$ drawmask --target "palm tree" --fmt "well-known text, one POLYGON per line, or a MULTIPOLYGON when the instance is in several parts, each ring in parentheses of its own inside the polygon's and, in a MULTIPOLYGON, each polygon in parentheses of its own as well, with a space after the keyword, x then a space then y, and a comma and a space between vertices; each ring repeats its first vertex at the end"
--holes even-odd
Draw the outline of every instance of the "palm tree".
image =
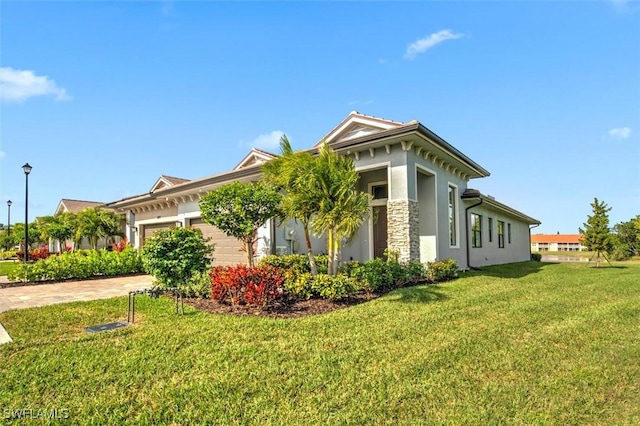
POLYGON ((320 200, 318 212, 311 224, 313 229, 320 234, 326 233, 329 258, 329 265, 328 272, 332 275, 336 274, 341 255, 341 244, 343 240, 350 240, 357 235, 358 230, 367 218, 370 212, 369 205, 371 196, 356 189, 359 178, 351 158, 339 155, 328 146, 326 142, 321 146, 315 164, 306 180, 309 184, 308 191, 317 193, 320 200))
POLYGON ((77 214, 76 241, 80 241, 84 237, 88 238, 91 249, 96 250, 98 245, 98 241, 102 238, 108 239, 114 236, 122 236, 123 234, 120 228, 120 217, 115 213, 111 211, 101 209, 98 207, 91 207, 83 210, 77 214))
POLYGON ((282 135, 280 142, 281 156, 271 160, 263 166, 263 180, 281 190, 284 194, 279 210, 279 215, 280 220, 291 219, 299 220, 303 228, 308 256, 312 275, 316 277, 317 267, 313 253, 311 242, 310 223, 313 216, 319 209, 319 192, 309 191, 309 173, 313 171, 316 159, 309 152, 294 152, 286 135, 282 135))
POLYGON ((66 241, 73 238, 75 234, 76 222, 76 215, 70 212, 63 212, 52 216, 46 216, 38 218, 38 222, 40 226, 41 236, 44 240, 54 240, 59 242, 59 251, 63 252, 66 245, 66 241))

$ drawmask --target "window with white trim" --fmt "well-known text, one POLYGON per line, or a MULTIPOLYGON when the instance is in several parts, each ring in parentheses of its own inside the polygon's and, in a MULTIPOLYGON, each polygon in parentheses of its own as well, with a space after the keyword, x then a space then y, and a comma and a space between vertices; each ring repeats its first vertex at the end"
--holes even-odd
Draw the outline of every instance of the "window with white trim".
POLYGON ((471 212, 471 230, 472 234, 471 236, 472 248, 478 248, 482 247, 482 216, 471 212))
POLYGON ((457 189, 454 185, 449 185, 448 190, 448 207, 449 229, 449 240, 450 246, 457 246, 457 223, 456 219, 457 213, 457 189))
POLYGON ((505 244, 504 237, 504 222, 499 220, 498 219, 497 224, 498 244, 499 248, 504 248, 504 242, 505 244))

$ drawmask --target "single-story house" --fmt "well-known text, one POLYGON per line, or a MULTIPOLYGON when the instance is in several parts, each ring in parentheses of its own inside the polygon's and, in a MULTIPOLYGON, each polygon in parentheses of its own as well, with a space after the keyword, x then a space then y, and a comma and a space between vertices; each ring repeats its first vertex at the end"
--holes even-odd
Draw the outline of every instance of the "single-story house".
MULTIPOLYGON (((314 154, 325 140, 337 153, 352 157, 357 171, 360 175, 359 189, 372 195, 371 217, 361 228, 356 239, 342 249, 342 260, 365 260, 382 256, 386 248, 397 251, 401 260, 419 260, 424 262, 452 257, 463 268, 530 260, 530 225, 540 225, 539 221, 469 187, 470 180, 489 176, 489 172, 416 120, 404 123, 353 112, 308 150, 314 154)), ((253 148, 233 169, 223 173, 192 180, 158 179, 148 193, 111 202, 105 205, 126 216, 128 239, 139 249, 156 230, 180 226, 193 226, 198 228, 215 243, 214 262, 218 264, 244 263, 244 253, 240 252, 241 243, 201 220, 198 202, 201 195, 232 181, 248 182, 260 180, 260 166, 276 155, 253 148)), ((258 256, 274 253, 304 252, 303 232, 294 221, 281 224, 271 219, 259 230, 258 256)), ((316 252, 326 251, 325 240, 314 239, 313 246, 316 252)))
MULTIPOLYGON (((104 207, 104 203, 102 202, 82 200, 68 199, 62 199, 59 203, 55 211, 54 215, 67 212, 74 213, 78 213, 87 208, 104 207)), ((60 252, 60 245, 58 241, 50 240, 47 248, 52 252, 60 252)), ((76 249, 85 249, 90 248, 90 244, 84 238, 76 249)), ((65 243, 67 247, 74 247, 75 243, 71 240, 69 240, 65 243)), ((105 244, 100 244, 101 249, 105 244)))

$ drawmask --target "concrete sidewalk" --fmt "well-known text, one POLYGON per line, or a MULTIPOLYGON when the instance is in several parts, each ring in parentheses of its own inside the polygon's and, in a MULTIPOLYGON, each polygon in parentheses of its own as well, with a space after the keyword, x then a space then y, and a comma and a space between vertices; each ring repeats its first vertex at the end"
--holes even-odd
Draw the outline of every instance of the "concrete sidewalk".
MULTIPOLYGON (((4 311, 78 301, 86 301, 127 295, 130 291, 153 287, 154 278, 148 275, 133 276, 77 281, 62 282, 49 284, 33 285, 6 288, 0 289, 0 313, 4 311)), ((0 323, 0 344, 10 342, 11 339, 0 323)))

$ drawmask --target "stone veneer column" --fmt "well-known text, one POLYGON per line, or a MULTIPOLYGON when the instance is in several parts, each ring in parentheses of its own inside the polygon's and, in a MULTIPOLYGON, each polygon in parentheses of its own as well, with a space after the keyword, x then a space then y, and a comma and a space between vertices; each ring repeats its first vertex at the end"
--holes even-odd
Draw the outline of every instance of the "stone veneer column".
POLYGON ((415 260, 420 261, 419 220, 419 205, 417 201, 407 200, 395 200, 391 199, 387 201, 387 243, 388 249, 399 253, 399 261, 403 262, 415 260))

